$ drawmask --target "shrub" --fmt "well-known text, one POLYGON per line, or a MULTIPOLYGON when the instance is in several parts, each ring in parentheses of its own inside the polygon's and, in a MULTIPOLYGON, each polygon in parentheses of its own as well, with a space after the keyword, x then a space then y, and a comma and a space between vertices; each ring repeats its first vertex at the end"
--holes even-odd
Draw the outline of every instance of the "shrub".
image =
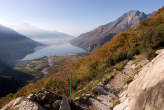
POLYGON ((129 79, 124 83, 128 85, 129 84, 134 80, 131 78, 129 79))
POLYGON ((152 41, 153 45, 152 43, 152 48, 158 49, 159 48, 164 47, 164 24, 162 24, 160 25, 153 30, 152 35, 152 41))
POLYGON ((155 50, 151 49, 146 49, 145 53, 144 53, 146 58, 150 60, 156 56, 155 50))
POLYGON ((103 71, 107 68, 107 64, 103 63, 101 64, 99 64, 98 69, 99 71, 103 71))
POLYGON ((127 63, 128 61, 129 60, 126 60, 122 61, 114 66, 117 70, 121 71, 127 63))
POLYGON ((130 50, 127 52, 127 59, 129 59, 129 60, 133 58, 134 55, 139 54, 139 51, 137 47, 135 48, 128 49, 130 50))

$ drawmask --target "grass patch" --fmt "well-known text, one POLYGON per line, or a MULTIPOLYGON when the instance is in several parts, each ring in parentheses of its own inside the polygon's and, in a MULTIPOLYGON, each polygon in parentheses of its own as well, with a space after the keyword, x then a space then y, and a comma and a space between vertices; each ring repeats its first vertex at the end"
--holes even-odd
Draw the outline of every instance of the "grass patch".
POLYGON ((128 61, 129 60, 126 60, 122 61, 114 66, 115 69, 121 71, 127 63, 128 61))
POLYGON ((120 104, 120 101, 118 97, 117 100, 116 98, 114 102, 113 109, 116 105, 120 104))
POLYGON ((129 78, 125 83, 125 86, 127 83, 127 85, 131 83, 133 80, 133 78, 129 78))
POLYGON ((135 64, 143 60, 144 58, 145 60, 145 56, 143 54, 139 55, 138 54, 137 59, 136 57, 132 64, 135 64))

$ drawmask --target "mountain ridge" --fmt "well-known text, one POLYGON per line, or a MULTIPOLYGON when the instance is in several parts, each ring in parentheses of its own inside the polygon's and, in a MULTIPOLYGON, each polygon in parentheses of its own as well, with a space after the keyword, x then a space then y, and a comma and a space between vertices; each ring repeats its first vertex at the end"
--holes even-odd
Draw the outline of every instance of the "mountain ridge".
POLYGON ((29 74, 24 73, 19 71, 14 70, 13 67, 16 63, 18 59, 19 60, 23 58, 28 54, 34 52, 34 49, 39 46, 43 46, 43 44, 37 42, 30 39, 25 36, 18 33, 12 29, 2 25, 0 25, 0 52, 1 50, 0 57, 0 88, 1 92, 0 97, 7 95, 5 94, 16 92, 18 89, 26 84, 27 84, 28 80, 30 80, 34 77, 29 74))
POLYGON ((13 29, 22 34, 32 39, 37 41, 37 40, 41 39, 45 40, 43 39, 53 39, 51 40, 56 39, 70 39, 74 37, 71 35, 69 35, 65 33, 55 31, 51 30, 48 30, 42 29, 36 26, 26 23, 23 24, 10 26, 13 28, 13 29))
POLYGON ((119 32, 123 32, 128 29, 136 27, 139 23, 141 21, 146 18, 147 18, 152 15, 147 15, 143 12, 141 12, 137 10, 131 10, 121 16, 114 21, 111 22, 104 25, 102 25, 88 32, 82 34, 76 38, 70 41, 73 45, 83 48, 89 51, 93 51, 92 50, 99 47, 108 41, 112 39, 114 35, 118 34, 119 32))
POLYGON ((0 48, 1 52, 0 57, 1 62, 2 62, 8 65, 12 65, 17 61, 15 60, 22 59, 26 55, 30 53, 34 52, 34 49, 39 46, 43 46, 43 44, 37 42, 32 40, 31 39, 26 37, 27 36, 22 35, 15 31, 10 28, 6 27, 2 25, 0 25, 0 48))

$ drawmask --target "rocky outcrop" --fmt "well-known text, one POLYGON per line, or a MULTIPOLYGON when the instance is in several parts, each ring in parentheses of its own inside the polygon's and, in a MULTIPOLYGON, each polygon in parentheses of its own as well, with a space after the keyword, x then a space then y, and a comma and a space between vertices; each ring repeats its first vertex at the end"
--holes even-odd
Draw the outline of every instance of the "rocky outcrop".
POLYGON ((43 108, 38 104, 29 100, 29 99, 23 97, 19 97, 21 98, 18 98, 12 101, 7 105, 3 108, 0 110, 46 110, 43 108))
POLYGON ((126 100, 124 101, 120 104, 115 107, 114 110, 163 110, 164 108, 164 70, 164 49, 157 52, 159 55, 152 60, 151 62, 144 66, 137 76, 136 75, 135 80, 130 83, 129 87, 128 87, 126 100), (126 106, 126 109, 123 108, 126 106))
POLYGON ((67 97, 58 95, 51 92, 45 89, 42 90, 41 89, 38 93, 29 95, 28 97, 20 97, 12 101, 1 109, 2 110, 73 110, 71 109, 76 110, 85 110, 83 109, 75 104, 76 103, 70 102, 68 101, 67 97))
POLYGON ((120 104, 116 105, 113 109, 114 110, 130 110, 128 104, 128 98, 127 100, 128 95, 127 92, 128 86, 126 86, 123 91, 119 94, 119 98, 120 104))
POLYGON ((142 59, 142 60, 135 63, 134 63, 135 58, 139 58, 138 57, 137 55, 134 59, 134 60, 130 60, 124 67, 121 71, 115 70, 114 70, 112 75, 110 75, 105 79, 93 88, 93 93, 96 94, 97 97, 95 98, 89 98, 90 108, 92 110, 112 110, 113 107, 119 103, 121 103, 120 105, 113 109, 116 110, 121 110, 121 108, 123 108, 122 110, 129 110, 128 108, 127 91, 127 87, 128 89, 127 83, 132 80, 135 75, 138 71, 138 69, 142 67, 143 66, 148 63, 148 60, 146 59, 142 59))
POLYGON ((164 71, 164 50, 160 50, 162 51, 158 53, 160 54, 155 58, 148 64, 145 66, 139 74, 137 78, 131 83, 128 89, 128 100, 130 109, 135 110, 163 110, 164 108, 164 71))
MULTIPOLYGON (((137 62, 133 60, 129 61, 124 67, 121 71, 116 70, 115 69, 113 74, 112 74, 107 77, 93 88, 93 93, 94 93, 96 97, 89 97, 88 99, 89 109, 92 110, 147 110, 163 110, 164 108, 164 103, 163 105, 164 99, 164 66, 163 68, 164 62, 164 49, 156 52, 159 54, 159 55, 149 62, 149 61, 145 59, 141 59, 143 60, 137 62), (132 78, 132 83, 128 82, 130 78, 131 80, 132 78)), ((88 110, 88 108, 77 106, 73 101, 69 102, 67 98, 67 97, 60 96, 53 93, 47 90, 44 89, 35 94, 30 95, 26 98, 27 97, 20 97, 13 101, 8 104, 3 108, 0 110, 11 110, 9 109, 16 110, 88 110)))
POLYGON ((114 104, 114 99, 117 97, 115 95, 109 92, 108 95, 99 95, 96 99, 92 98, 89 98, 89 103, 91 104, 90 109, 93 110, 110 110, 112 108, 114 104))

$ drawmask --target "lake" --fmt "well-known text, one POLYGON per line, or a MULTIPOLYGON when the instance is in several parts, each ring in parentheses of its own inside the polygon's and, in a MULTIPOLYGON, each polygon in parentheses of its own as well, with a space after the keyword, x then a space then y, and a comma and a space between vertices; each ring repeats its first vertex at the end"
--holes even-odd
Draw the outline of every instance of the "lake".
POLYGON ((33 53, 29 54, 22 59, 24 60, 30 60, 37 59, 41 58, 45 56, 65 56, 74 55, 74 54, 86 52, 84 49, 74 46, 69 43, 63 43, 65 44, 54 45, 50 45, 43 47, 39 47, 35 49, 37 50, 33 53))

